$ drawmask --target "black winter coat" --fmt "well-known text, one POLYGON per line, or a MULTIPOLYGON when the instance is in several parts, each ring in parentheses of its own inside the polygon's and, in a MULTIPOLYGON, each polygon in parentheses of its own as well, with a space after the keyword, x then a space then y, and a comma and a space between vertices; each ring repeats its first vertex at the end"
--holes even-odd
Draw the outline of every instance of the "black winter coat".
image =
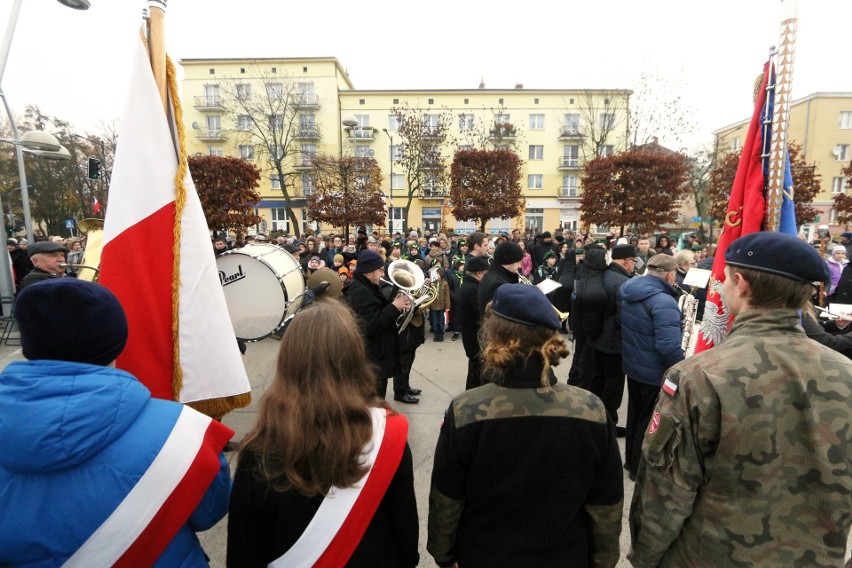
POLYGON ((356 273, 350 284, 343 289, 344 299, 357 315, 365 342, 367 358, 375 367, 379 378, 391 377, 399 372, 398 333, 396 322, 400 312, 382 293, 379 287, 373 284, 362 275, 356 273))
POLYGON ((462 340, 466 356, 472 358, 479 355, 480 349, 478 338, 479 331, 481 327, 481 316, 478 305, 478 294, 480 282, 468 274, 465 277, 460 289, 459 317, 461 325, 462 340))
POLYGON ((607 298, 605 316, 603 322, 602 333, 597 337, 588 340, 595 350, 610 354, 620 354, 622 345, 621 332, 621 293, 620 289, 623 283, 630 279, 631 275, 619 265, 612 262, 603 273, 603 280, 607 298))
POLYGON ((557 275, 555 279, 561 284, 561 287, 553 291, 550 297, 551 303, 559 310, 563 312, 571 311, 571 298, 574 288, 574 282, 576 270, 576 256, 573 250, 568 253, 566 257, 561 259, 557 265, 557 275))
POLYGON ((606 268, 606 251, 600 247, 587 249, 584 259, 575 269, 575 283, 574 294, 572 298, 572 324, 575 337, 582 339, 597 337, 602 333, 605 314, 607 305, 605 289, 603 283, 603 273, 606 268))
POLYGON ((509 272, 503 266, 492 263, 479 285, 478 296, 478 304, 480 316, 484 316, 487 304, 492 300, 497 288, 503 284, 512 283, 519 283, 518 274, 509 272))

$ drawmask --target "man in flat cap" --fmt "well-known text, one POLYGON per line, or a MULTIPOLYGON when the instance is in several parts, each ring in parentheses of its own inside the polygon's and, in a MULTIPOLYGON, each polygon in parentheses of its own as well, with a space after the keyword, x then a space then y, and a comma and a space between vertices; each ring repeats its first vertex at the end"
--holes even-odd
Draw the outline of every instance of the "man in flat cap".
POLYGON ((626 427, 625 466, 631 478, 635 479, 641 455, 642 442, 653 412, 664 373, 667 369, 684 358, 682 347, 681 313, 678 307, 677 297, 681 294, 672 287, 676 277, 676 260, 668 255, 656 255, 648 260, 645 276, 628 280, 621 288, 622 367, 627 376, 628 400, 628 413, 626 427))
POLYGON ((68 249, 63 245, 49 241, 42 241, 32 244, 28 249, 29 257, 33 265, 33 269, 22 279, 19 291, 36 282, 54 278, 58 278, 66 276, 66 270, 64 265, 68 249))
POLYGON ((636 566, 772 566, 843 566, 852 517, 852 477, 849 470, 850 442, 850 395, 852 364, 848 358, 806 337, 798 315, 814 292, 814 282, 827 279, 825 263, 810 245, 788 234, 761 232, 738 238, 727 249, 723 299, 734 318, 728 337, 717 346, 678 363, 665 373, 659 398, 646 434, 630 515, 632 549, 627 558, 636 566))

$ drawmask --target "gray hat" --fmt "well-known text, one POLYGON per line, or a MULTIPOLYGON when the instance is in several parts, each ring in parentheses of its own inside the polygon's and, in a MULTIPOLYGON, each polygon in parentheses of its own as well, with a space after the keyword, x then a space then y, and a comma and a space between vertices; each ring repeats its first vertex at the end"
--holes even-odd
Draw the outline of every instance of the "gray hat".
POLYGON ((657 272, 671 272, 677 270, 677 265, 675 259, 671 256, 663 254, 659 254, 649 258, 646 269, 657 272))
POLYGON ((68 250, 66 247, 50 241, 41 241, 35 243, 28 247, 27 251, 30 258, 37 254, 44 253, 50 253, 60 251, 68 254, 68 250))

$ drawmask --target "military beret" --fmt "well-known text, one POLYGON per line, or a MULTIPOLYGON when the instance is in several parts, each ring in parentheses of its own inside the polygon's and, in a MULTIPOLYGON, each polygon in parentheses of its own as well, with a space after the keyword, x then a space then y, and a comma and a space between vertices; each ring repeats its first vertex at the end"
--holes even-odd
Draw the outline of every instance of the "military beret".
POLYGON ((541 326, 556 330, 561 329, 561 323, 548 299, 538 287, 524 284, 505 284, 497 288, 492 303, 492 310, 494 314, 504 319, 528 326, 541 326))
POLYGON ((483 256, 473 256, 471 260, 466 263, 465 268, 467 272, 478 272, 487 271, 489 267, 489 262, 487 257, 483 256))
POLYGON ((650 258, 647 263, 647 269, 658 272, 669 272, 677 270, 677 265, 674 257, 663 254, 658 254, 650 258))
POLYGON ((820 282, 828 280, 829 276, 828 268, 818 252, 805 242, 794 236, 782 233, 768 232, 755 232, 739 238, 732 242, 725 252, 725 260, 728 265, 770 273, 801 282, 820 282))
POLYGON ((636 250, 634 246, 629 244, 621 244, 613 247, 612 252, 612 259, 623 259, 632 258, 636 256, 636 250))
POLYGON ((59 251, 66 253, 69 251, 66 247, 50 241, 41 241, 33 244, 28 248, 28 253, 29 257, 42 253, 51 253, 59 251))

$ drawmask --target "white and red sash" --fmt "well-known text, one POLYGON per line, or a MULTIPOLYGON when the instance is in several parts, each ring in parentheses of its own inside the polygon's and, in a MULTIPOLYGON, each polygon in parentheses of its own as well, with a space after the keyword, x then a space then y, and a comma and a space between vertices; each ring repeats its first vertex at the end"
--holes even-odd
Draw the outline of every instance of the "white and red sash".
POLYGON ((331 568, 345 565, 360 542, 399 466, 407 440, 408 424, 403 415, 388 416, 386 409, 372 408, 373 434, 369 449, 363 456, 364 463, 370 466, 368 473, 354 485, 346 488, 333 487, 325 498, 308 526, 298 540, 285 554, 268 565, 271 568, 331 568))
POLYGON ((234 433, 229 428, 189 407, 183 407, 173 428, 160 451, 143 475, 118 506, 101 525, 65 563, 63 567, 124 566, 148 566, 153 565, 198 505, 210 484, 220 470, 219 453, 234 433))

